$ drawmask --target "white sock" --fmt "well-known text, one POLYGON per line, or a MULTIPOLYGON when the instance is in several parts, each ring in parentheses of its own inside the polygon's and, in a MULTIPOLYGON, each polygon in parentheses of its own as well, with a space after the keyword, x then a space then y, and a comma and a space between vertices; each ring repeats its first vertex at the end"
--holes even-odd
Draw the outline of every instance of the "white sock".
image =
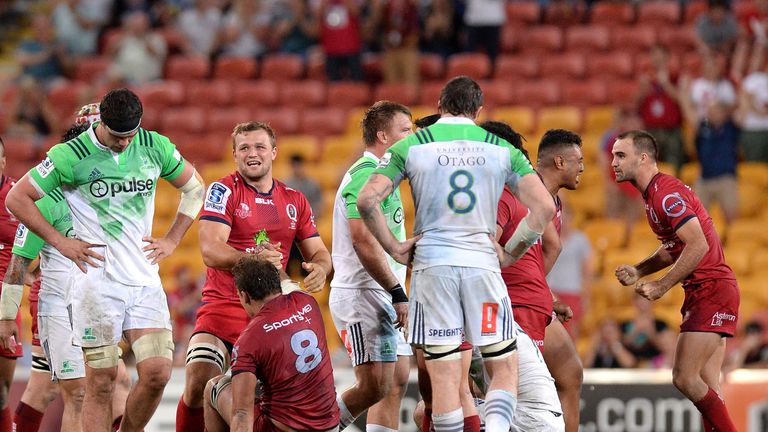
POLYGON ((436 432, 463 432, 464 426, 464 417, 462 407, 444 414, 437 414, 433 413, 432 416, 433 426, 436 432))
POLYGON ((397 429, 391 429, 380 425, 372 424, 367 424, 366 427, 366 432, 397 432, 397 429))
POLYGON ((494 390, 486 393, 485 406, 485 422, 486 424, 485 431, 490 432, 506 432, 510 429, 514 415, 517 403, 517 397, 510 392, 502 390, 494 390))
POLYGON ((342 395, 337 396, 337 403, 339 407, 340 411, 340 418, 339 431, 343 431, 347 427, 354 422, 356 417, 351 414, 347 408, 343 400, 342 395))

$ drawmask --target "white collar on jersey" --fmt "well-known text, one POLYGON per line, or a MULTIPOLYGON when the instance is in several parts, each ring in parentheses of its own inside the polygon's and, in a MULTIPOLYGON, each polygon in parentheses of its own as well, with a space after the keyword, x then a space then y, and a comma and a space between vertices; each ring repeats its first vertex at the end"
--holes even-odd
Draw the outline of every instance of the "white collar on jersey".
POLYGON ((373 153, 368 151, 364 151, 364 155, 365 157, 369 157, 375 160, 377 164, 379 162, 379 158, 374 154, 373 153))
POLYGON ((104 150, 109 150, 109 148, 104 145, 99 141, 95 132, 95 128, 94 125, 98 123, 93 123, 88 129, 88 134, 93 144, 97 146, 99 149, 104 150))
POLYGON ((438 123, 449 124, 469 124, 474 125, 475 123, 472 119, 465 117, 442 117, 436 122, 438 123))

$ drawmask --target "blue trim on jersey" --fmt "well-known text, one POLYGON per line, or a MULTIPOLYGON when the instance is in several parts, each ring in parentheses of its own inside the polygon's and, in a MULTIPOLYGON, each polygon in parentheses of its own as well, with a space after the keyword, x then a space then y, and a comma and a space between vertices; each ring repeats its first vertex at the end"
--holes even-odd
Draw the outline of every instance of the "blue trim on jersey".
POLYGON ((696 217, 696 215, 694 214, 692 214, 686 217, 682 220, 674 227, 674 231, 676 231, 681 227, 687 222, 691 219, 696 217))
POLYGON ((217 222, 225 224, 229 226, 232 226, 229 222, 222 218, 215 216, 208 215, 204 215, 200 217, 200 220, 205 220, 217 222))

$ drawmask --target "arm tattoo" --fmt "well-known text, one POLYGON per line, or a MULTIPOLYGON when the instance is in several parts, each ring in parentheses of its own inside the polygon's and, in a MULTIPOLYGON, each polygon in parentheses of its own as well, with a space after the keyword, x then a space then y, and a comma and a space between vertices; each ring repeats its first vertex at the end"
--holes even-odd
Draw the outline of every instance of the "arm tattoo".
POLYGON ((32 260, 15 254, 13 254, 6 273, 4 280, 5 283, 17 285, 23 285, 24 281, 24 276, 26 275, 28 267, 32 260))

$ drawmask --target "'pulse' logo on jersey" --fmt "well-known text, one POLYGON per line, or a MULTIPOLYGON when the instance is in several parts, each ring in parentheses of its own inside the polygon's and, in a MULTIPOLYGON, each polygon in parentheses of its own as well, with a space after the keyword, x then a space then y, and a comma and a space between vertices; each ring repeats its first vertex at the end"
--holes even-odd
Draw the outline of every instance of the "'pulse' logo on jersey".
POLYGON ((108 195, 114 197, 118 194, 123 193, 146 194, 150 194, 154 186, 155 181, 151 179, 138 179, 134 177, 127 180, 107 183, 106 181, 102 180, 93 181, 90 185, 90 191, 93 196, 97 198, 103 198, 108 195))

